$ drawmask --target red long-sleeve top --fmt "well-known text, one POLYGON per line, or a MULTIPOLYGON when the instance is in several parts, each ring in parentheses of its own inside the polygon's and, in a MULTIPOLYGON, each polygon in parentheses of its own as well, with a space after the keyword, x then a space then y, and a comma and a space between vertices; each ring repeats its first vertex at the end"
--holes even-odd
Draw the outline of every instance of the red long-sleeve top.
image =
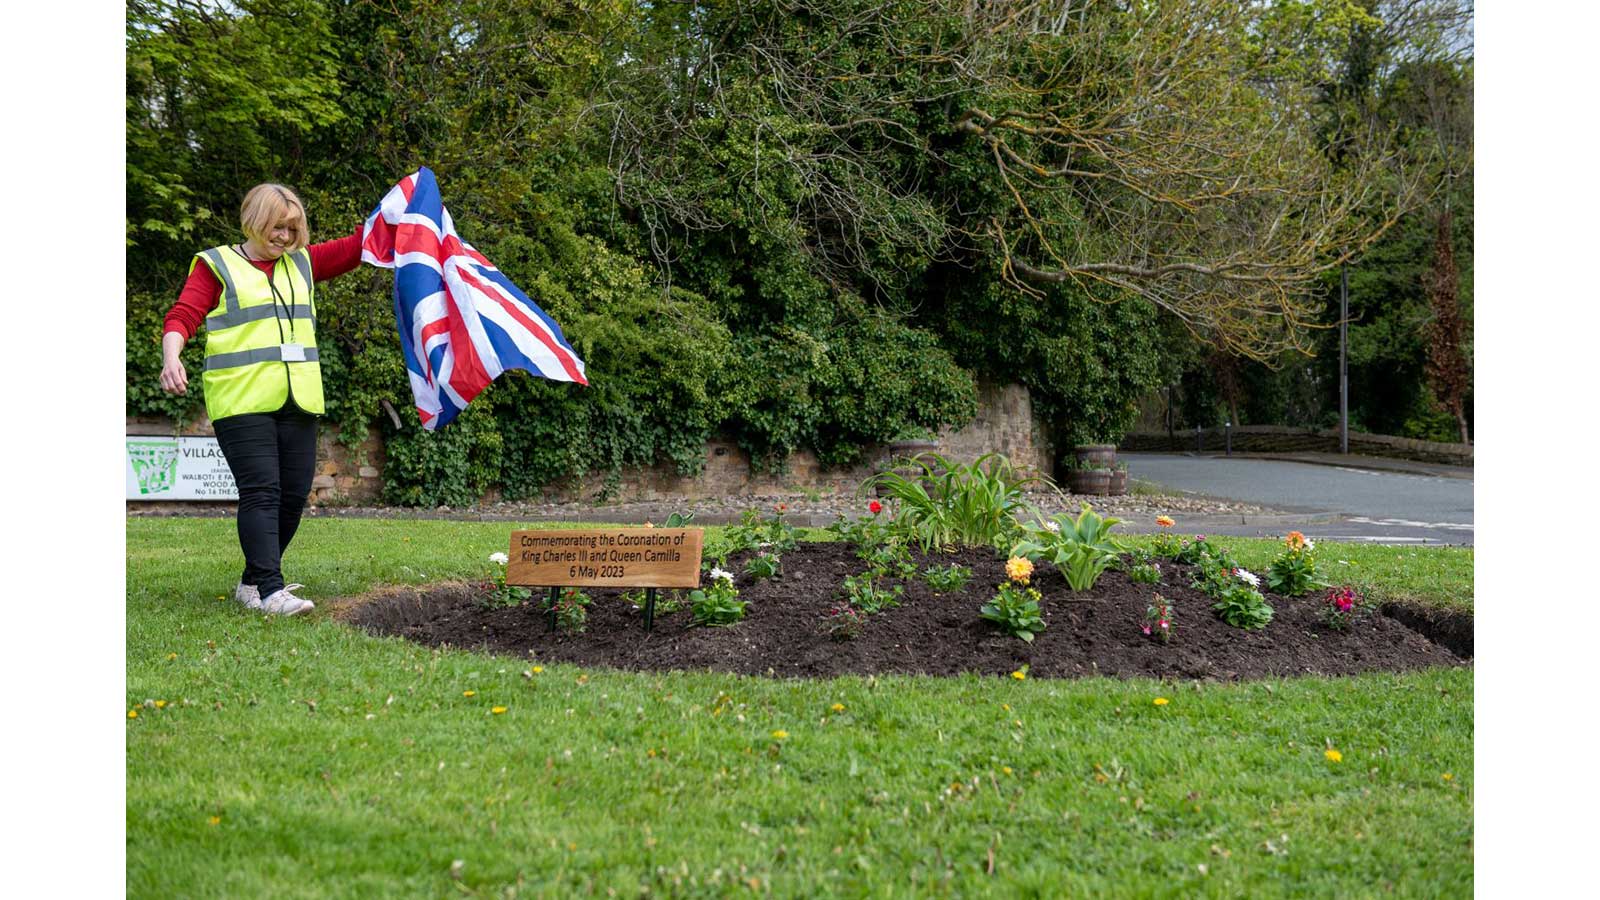
MULTIPOLYGON (((163 332, 179 332, 187 340, 194 335, 205 318, 219 303, 223 286, 209 266, 199 264, 194 266, 177 300, 165 316, 163 332)), ((355 232, 348 236, 308 246, 314 282, 322 282, 354 270, 359 266, 361 258, 361 229, 358 225, 355 232)), ((270 275, 276 262, 268 260, 250 260, 253 265, 270 275)))

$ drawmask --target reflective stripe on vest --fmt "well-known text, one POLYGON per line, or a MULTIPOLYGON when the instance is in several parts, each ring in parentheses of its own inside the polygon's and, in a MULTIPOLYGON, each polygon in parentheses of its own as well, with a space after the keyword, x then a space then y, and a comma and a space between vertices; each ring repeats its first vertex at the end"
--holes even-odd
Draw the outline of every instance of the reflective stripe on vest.
POLYGON ((270 277, 231 247, 216 247, 197 253, 194 264, 207 264, 224 286, 217 306, 206 318, 206 358, 202 378, 208 414, 214 420, 240 414, 274 412, 291 399, 304 411, 321 414, 324 410, 316 334, 316 305, 309 254, 303 249, 279 258, 270 277), (300 345, 294 352, 284 350, 286 344, 300 345))

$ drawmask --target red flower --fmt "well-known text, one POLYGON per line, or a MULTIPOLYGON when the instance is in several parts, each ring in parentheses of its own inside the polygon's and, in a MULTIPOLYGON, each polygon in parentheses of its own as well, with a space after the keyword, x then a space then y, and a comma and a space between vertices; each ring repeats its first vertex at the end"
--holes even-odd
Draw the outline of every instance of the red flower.
POLYGON ((882 512, 882 505, 878 500, 874 500, 869 503, 869 509, 872 514, 876 515, 882 512))

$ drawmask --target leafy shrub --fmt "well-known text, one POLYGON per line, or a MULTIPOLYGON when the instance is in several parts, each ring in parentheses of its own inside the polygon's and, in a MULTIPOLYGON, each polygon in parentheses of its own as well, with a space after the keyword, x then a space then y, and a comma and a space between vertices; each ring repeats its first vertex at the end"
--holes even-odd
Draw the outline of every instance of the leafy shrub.
POLYGON ((996 623, 1004 630, 1026 642, 1032 642, 1035 635, 1046 627, 1040 611, 1040 594, 1035 588, 1027 588, 1009 581, 998 587, 996 596, 981 607, 980 614, 983 618, 996 623))
POLYGON ((1005 547, 1017 530, 1014 515, 1023 505, 1023 488, 1039 479, 1017 473, 1008 460, 997 454, 986 454, 969 464, 953 465, 940 454, 919 454, 909 462, 922 472, 910 477, 892 471, 879 474, 866 482, 870 486, 879 486, 900 503, 892 521, 892 528, 908 540, 917 541, 924 551, 962 546, 1005 547))
POLYGON ((786 504, 778 504, 771 515, 763 520, 757 510, 747 509, 741 514, 740 524, 729 528, 725 531, 727 545, 731 552, 766 549, 778 554, 786 553, 796 548, 799 542, 799 531, 785 522, 786 504))
POLYGON ((1063 574, 1072 590, 1081 591, 1091 588, 1103 572, 1119 559, 1120 547, 1108 537, 1110 529, 1121 521, 1115 518, 1101 518, 1086 502, 1075 519, 1065 513, 1022 526, 1024 535, 1012 550, 1013 554, 1033 560, 1045 559, 1055 565, 1063 574))

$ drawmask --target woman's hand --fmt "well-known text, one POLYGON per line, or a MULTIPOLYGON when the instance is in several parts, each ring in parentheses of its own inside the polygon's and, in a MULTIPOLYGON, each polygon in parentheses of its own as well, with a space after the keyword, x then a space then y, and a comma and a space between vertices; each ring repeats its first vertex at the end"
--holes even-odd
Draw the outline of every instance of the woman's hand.
POLYGON ((187 375, 186 370, 180 358, 180 353, 185 340, 182 334, 170 331, 163 334, 163 353, 164 363, 159 379, 160 387, 169 394, 187 395, 187 375))

